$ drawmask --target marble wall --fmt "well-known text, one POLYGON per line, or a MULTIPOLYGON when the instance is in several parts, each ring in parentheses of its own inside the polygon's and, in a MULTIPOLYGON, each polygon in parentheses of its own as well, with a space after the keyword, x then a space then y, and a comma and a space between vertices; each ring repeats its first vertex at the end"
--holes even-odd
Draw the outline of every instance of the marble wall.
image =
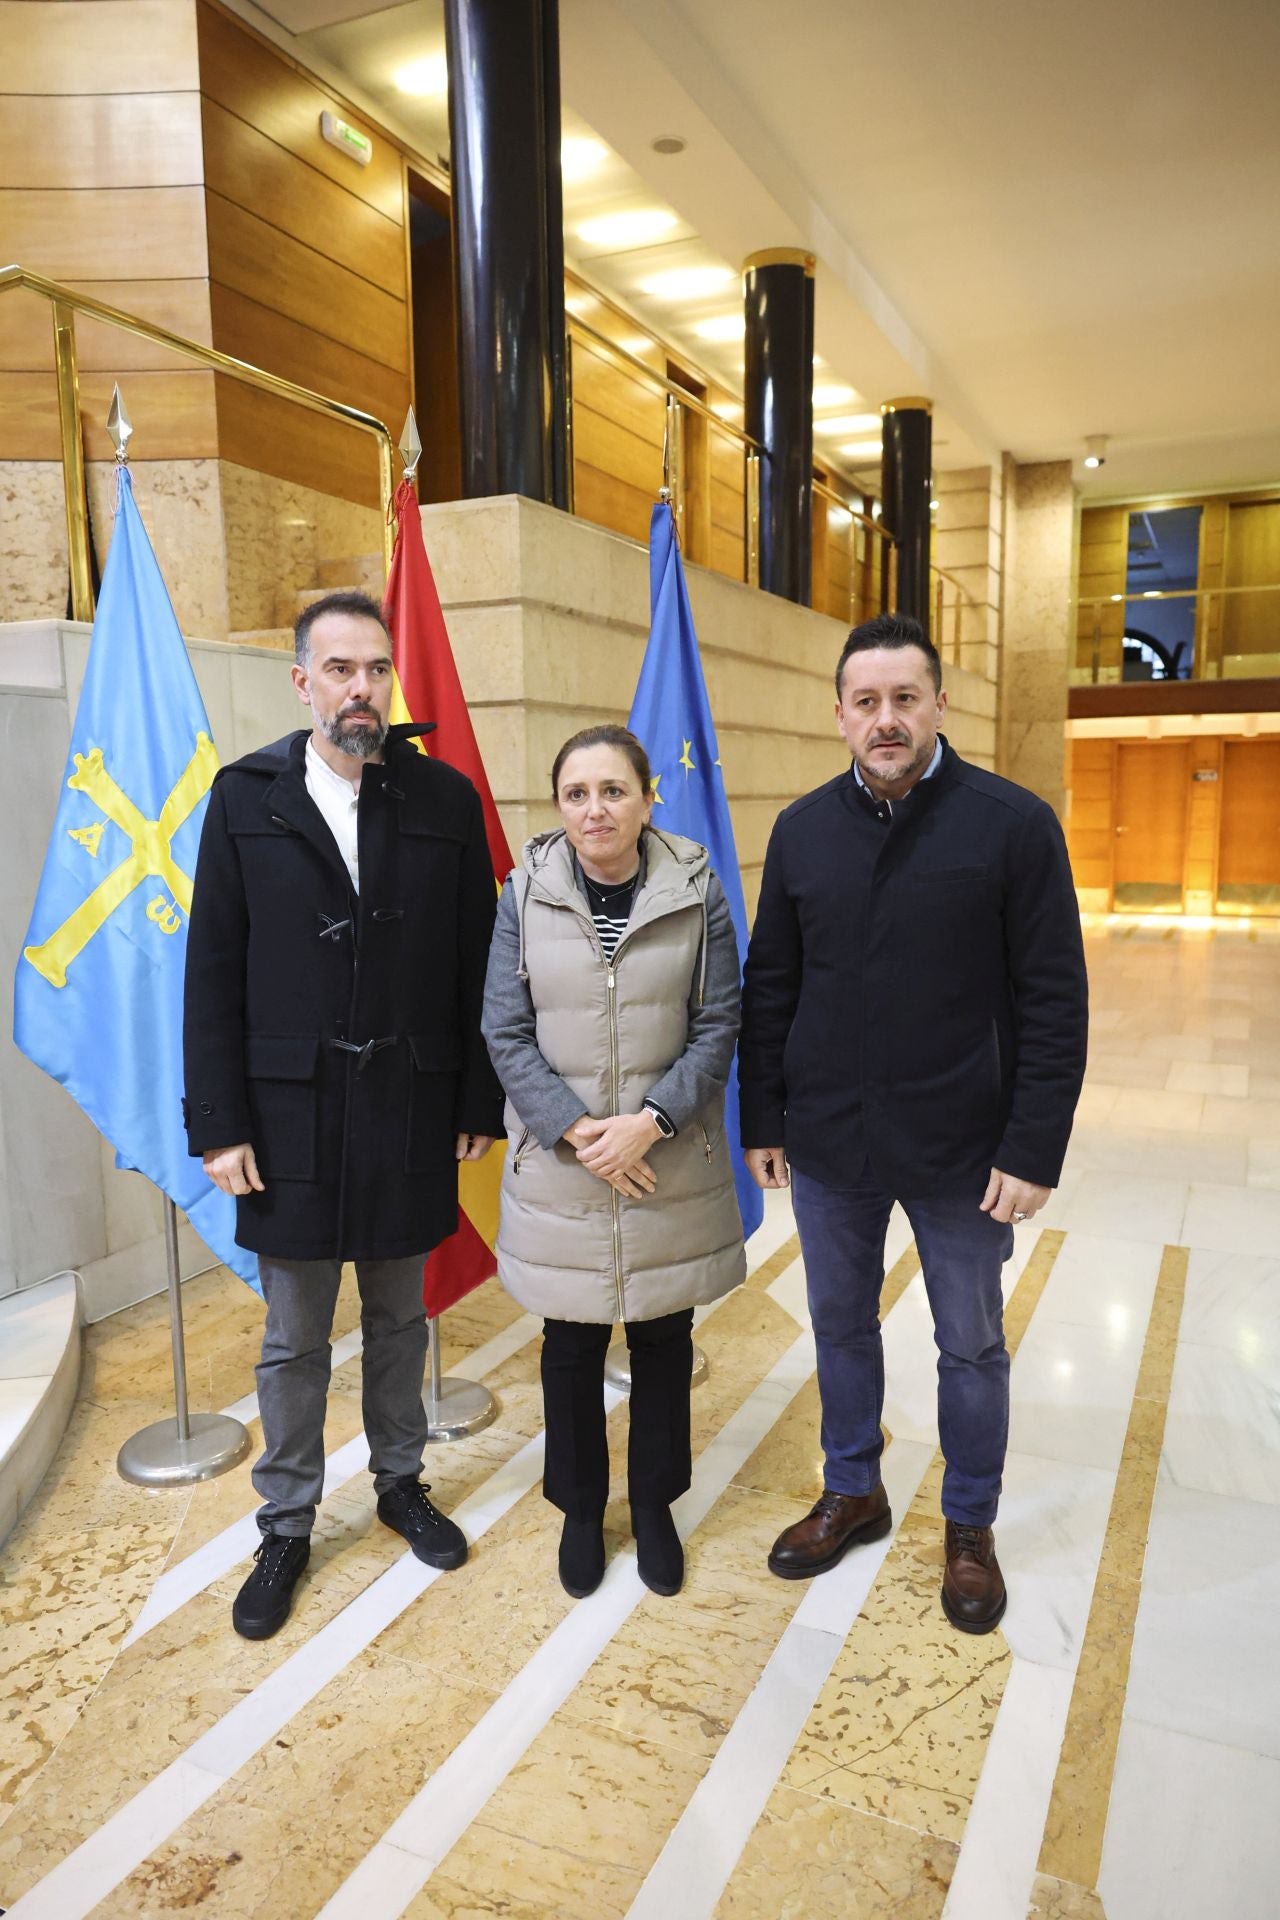
POLYGON ((961 584, 965 597, 960 604, 958 626, 952 611, 957 599, 949 580, 945 586, 943 632, 933 638, 947 660, 994 681, 998 673, 1003 576, 1004 474, 1000 467, 979 468, 939 472, 934 479, 938 505, 933 528, 933 563, 961 584))
POLYGON ((383 584, 381 516, 377 510, 225 461, 219 463, 226 552, 226 589, 230 632, 242 638, 260 637, 264 644, 279 644, 299 612, 298 596, 322 587, 362 586, 380 596, 383 584))
POLYGON ((1000 674, 999 771, 1045 798, 1061 816, 1065 806, 1065 730, 1070 660, 1074 646, 1073 600, 1078 508, 1069 461, 1021 465, 1006 455, 1004 470, 1005 516, 1002 649, 1000 674))

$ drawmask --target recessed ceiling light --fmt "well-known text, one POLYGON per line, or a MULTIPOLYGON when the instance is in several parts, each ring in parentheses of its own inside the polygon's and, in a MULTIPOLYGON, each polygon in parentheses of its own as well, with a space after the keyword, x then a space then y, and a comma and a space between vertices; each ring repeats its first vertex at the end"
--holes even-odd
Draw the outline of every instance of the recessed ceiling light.
POLYGON ((680 136, 669 135, 655 138, 652 143, 652 150, 663 155, 672 156, 685 152, 688 143, 680 136))
POLYGON ((678 216, 671 210, 654 207, 617 212, 589 219, 576 228, 577 237, 588 245, 619 250, 644 245, 659 238, 678 225, 678 216))
POLYGON ((696 324, 693 330, 697 337, 711 342, 741 342, 745 324, 742 312, 713 316, 696 324))
POLYGON ((840 457, 853 460, 879 460, 882 450, 881 442, 873 438, 842 444, 837 450, 840 457))
POLYGON ((567 136, 561 142, 561 168, 563 180, 574 183, 595 173, 609 157, 609 149, 598 139, 580 136, 567 136))
POLYGON ((1108 447, 1108 435, 1096 434, 1085 438, 1086 455, 1083 463, 1086 468, 1093 469, 1099 468, 1105 463, 1108 447))
POLYGON ((676 302, 706 298, 722 290, 725 285, 736 278, 730 269, 718 267, 692 267, 672 270, 649 278, 641 283, 644 292, 657 299, 676 302))
POLYGON ((395 71, 392 77, 398 91, 414 97, 442 97, 448 92, 448 72, 446 55, 442 52, 409 63, 395 71))
POLYGON ((825 408, 847 406, 856 400, 858 396, 852 387, 842 383, 827 383, 814 386, 812 394, 814 408, 825 408))
POLYGON ((827 437, 835 437, 872 434, 880 428, 880 418, 873 414, 848 414, 815 421, 815 433, 827 437))
POLYGON ((641 336, 637 335, 626 338, 617 343, 623 350, 634 356, 639 356, 653 349, 656 344, 650 336, 641 336))

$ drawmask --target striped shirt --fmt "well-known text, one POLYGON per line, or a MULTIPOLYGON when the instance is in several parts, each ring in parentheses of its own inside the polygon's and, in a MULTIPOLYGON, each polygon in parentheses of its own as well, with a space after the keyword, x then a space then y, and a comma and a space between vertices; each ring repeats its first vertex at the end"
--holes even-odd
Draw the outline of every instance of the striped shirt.
POLYGON ((611 965, 618 945, 626 929, 639 877, 638 873, 624 883, 604 886, 582 875, 591 916, 606 962, 611 965))

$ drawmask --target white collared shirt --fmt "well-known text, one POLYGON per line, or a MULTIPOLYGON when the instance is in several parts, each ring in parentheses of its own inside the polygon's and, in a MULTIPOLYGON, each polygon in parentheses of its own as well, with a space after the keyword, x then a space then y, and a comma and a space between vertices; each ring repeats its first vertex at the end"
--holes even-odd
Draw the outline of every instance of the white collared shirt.
MULTIPOLYGON (((941 762, 943 751, 943 740, 938 736, 933 754, 928 766, 920 777, 921 782, 934 776, 941 762)), ((858 786, 874 801, 876 797, 871 792, 863 778, 856 757, 852 761, 853 776, 858 786)), ((885 801, 880 804, 887 808, 889 817, 892 817, 892 803, 885 801)))
POLYGON ((358 787, 332 769, 317 751, 312 740, 308 739, 305 750, 305 779, 307 790, 328 826, 348 871, 353 889, 359 893, 358 836, 358 787))

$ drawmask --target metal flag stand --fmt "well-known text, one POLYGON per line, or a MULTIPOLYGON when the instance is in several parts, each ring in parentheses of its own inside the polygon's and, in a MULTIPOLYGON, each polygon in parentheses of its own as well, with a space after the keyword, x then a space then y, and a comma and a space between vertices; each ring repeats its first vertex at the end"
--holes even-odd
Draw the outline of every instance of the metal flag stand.
POLYGON ((237 1465, 249 1451, 250 1437, 242 1423, 227 1414, 190 1414, 188 1408, 176 1207, 171 1199, 164 1197, 164 1223, 176 1416, 150 1425, 126 1440, 117 1457, 117 1469, 122 1478, 136 1485, 155 1488, 179 1487, 215 1477, 237 1465))
MULTIPOLYGON (((629 1393, 631 1388, 631 1363, 629 1350, 624 1339, 613 1343, 607 1351, 604 1370, 606 1384, 620 1392, 629 1393)), ((709 1365, 704 1351, 695 1343, 692 1350, 692 1367, 691 1388, 703 1384, 709 1376, 709 1365)))
POLYGON ((498 1403, 493 1394, 481 1383, 454 1377, 443 1378, 441 1370, 438 1317, 428 1317, 429 1349, 429 1374, 427 1391, 424 1395, 424 1405, 428 1418, 428 1442, 441 1443, 467 1438, 489 1426, 497 1416, 498 1403))
MULTIPOLYGON (((243 1424, 228 1415, 188 1413, 177 1216, 173 1200, 163 1195, 164 1227, 175 1394, 175 1417, 152 1424, 126 1440, 117 1457, 117 1468, 122 1478, 136 1485, 155 1488, 178 1487, 214 1477, 237 1465, 249 1450, 249 1435, 243 1424)), ((106 426, 116 448, 116 463, 121 467, 128 461, 128 442, 133 430, 117 384, 114 389, 106 426)))

